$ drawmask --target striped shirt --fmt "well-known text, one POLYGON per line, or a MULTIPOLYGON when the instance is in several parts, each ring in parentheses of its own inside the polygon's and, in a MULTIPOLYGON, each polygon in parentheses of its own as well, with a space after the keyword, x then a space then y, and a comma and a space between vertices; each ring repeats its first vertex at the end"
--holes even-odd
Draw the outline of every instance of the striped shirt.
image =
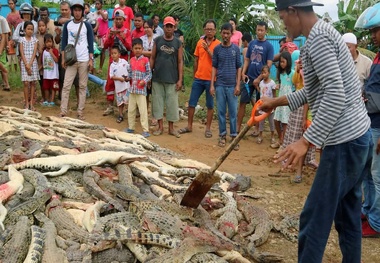
POLYGON ((212 67, 217 69, 215 86, 235 87, 237 83, 236 81, 237 75, 236 75, 238 70, 242 65, 240 57, 240 48, 233 44, 229 46, 224 46, 220 44, 214 48, 213 56, 212 61, 212 67))
POLYGON ((360 82, 350 53, 340 34, 330 25, 320 20, 312 28, 305 44, 301 49, 301 58, 303 67, 305 88, 294 93, 287 95, 290 109, 294 110, 302 105, 308 103, 311 109, 313 121, 311 125, 303 135, 306 140, 319 147, 339 144, 350 141, 359 137, 365 133, 370 127, 370 121, 361 96, 361 91, 360 82))

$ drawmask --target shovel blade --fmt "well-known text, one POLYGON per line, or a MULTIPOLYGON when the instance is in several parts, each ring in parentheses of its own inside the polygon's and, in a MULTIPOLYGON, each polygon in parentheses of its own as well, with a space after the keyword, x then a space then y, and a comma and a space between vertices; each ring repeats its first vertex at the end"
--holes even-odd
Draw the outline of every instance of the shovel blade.
POLYGON ((201 170, 188 188, 181 202, 181 206, 185 206, 196 209, 198 206, 211 188, 214 184, 220 181, 220 177, 216 176, 214 173, 210 173, 210 170, 201 170))

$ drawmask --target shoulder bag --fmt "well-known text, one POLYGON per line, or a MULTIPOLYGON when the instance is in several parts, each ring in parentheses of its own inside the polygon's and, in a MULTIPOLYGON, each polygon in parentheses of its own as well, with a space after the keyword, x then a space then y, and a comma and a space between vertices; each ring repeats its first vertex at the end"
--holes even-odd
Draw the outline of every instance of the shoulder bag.
POLYGON ((70 66, 76 63, 77 61, 76 51, 75 49, 80 36, 80 32, 83 24, 83 21, 82 21, 79 28, 76 40, 75 41, 74 45, 70 44, 67 44, 64 50, 64 56, 65 64, 68 66, 70 66))

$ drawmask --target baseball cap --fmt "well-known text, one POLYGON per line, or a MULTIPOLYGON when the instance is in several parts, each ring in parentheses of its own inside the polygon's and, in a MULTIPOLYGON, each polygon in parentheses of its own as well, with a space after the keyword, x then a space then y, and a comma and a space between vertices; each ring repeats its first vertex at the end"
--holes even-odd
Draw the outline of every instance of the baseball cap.
POLYGON ((163 22, 164 27, 166 24, 170 24, 174 26, 176 24, 174 18, 170 16, 169 16, 165 18, 163 22))
POLYGON ((315 6, 324 6, 324 4, 313 2, 309 0, 276 0, 276 10, 278 11, 283 10, 287 8, 292 6, 294 7, 298 7, 315 6))
POLYGON ((114 14, 114 18, 117 17, 121 17, 125 19, 125 15, 123 11, 119 9, 115 11, 114 14))
POLYGON ((355 44, 356 46, 357 42, 357 37, 352 33, 347 33, 342 36, 342 37, 345 43, 355 44))

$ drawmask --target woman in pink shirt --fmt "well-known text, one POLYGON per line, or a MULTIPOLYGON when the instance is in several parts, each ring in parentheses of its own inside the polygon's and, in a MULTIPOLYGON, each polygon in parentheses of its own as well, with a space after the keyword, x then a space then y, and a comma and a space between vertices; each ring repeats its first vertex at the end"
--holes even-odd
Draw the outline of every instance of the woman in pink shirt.
POLYGON ((237 23, 237 22, 235 18, 230 18, 229 22, 232 26, 233 29, 231 39, 231 43, 236 45, 240 48, 242 45, 242 36, 243 36, 241 32, 237 30, 236 31, 237 23))

